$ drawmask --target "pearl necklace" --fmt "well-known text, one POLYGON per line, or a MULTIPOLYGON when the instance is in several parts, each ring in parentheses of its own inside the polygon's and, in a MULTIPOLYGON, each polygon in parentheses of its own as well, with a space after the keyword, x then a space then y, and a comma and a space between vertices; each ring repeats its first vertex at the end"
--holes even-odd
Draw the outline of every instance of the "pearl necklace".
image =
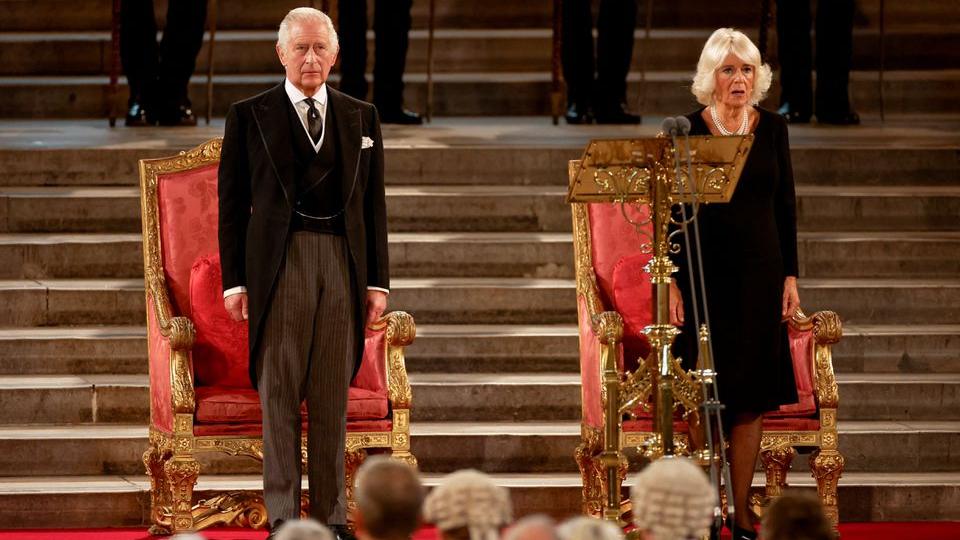
POLYGON ((715 126, 721 135, 727 136, 736 135, 743 135, 748 132, 749 122, 749 114, 748 109, 744 106, 741 124, 736 131, 729 131, 724 125, 715 106, 709 106, 711 117, 715 126))

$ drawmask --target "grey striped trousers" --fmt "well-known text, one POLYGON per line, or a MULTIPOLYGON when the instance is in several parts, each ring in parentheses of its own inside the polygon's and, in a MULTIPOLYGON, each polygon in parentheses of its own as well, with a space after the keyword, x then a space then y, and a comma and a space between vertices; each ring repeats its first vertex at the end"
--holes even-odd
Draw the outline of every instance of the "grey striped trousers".
POLYGON ((295 232, 290 235, 285 260, 281 267, 274 293, 266 314, 257 364, 259 396, 262 404, 264 453, 263 472, 265 501, 271 523, 281 519, 287 521, 299 518, 301 483, 301 403, 306 400, 308 415, 307 451, 310 516, 324 524, 345 524, 344 459, 347 395, 355 357, 354 308, 348 249, 345 237, 309 232, 295 232))

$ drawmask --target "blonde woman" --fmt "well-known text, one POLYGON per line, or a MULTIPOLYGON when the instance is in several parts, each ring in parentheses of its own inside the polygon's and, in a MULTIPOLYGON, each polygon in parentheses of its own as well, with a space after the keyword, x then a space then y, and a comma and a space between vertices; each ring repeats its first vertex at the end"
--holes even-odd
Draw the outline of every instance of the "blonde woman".
MULTIPOLYGON (((762 414, 798 400, 784 321, 799 307, 795 196, 786 121, 778 114, 757 107, 771 85, 771 69, 762 63, 758 49, 743 33, 725 27, 714 32, 704 46, 691 87, 694 94, 703 107, 688 115, 692 135, 754 135, 754 142, 730 203, 700 206, 698 217, 706 291, 721 402, 725 405, 724 429, 729 433, 731 474, 736 513, 735 540, 757 538, 747 508, 747 498, 760 446, 762 414)), ((695 364, 697 351, 692 299, 704 296, 691 294, 687 267, 694 259, 684 251, 678 258, 679 271, 671 289, 671 313, 674 324, 683 326, 677 350, 689 368, 695 364)))

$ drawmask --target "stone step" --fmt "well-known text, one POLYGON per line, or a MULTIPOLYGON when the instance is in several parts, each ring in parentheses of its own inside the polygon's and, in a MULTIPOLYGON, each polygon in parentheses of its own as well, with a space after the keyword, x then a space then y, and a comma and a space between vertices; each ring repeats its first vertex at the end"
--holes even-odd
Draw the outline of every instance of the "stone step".
MULTIPOLYGON (((414 422, 411 426, 412 452, 418 457, 420 470, 426 473, 448 473, 465 467, 491 473, 529 472, 534 473, 577 473, 577 466, 573 458, 574 450, 580 443, 580 425, 576 422, 414 422)), ((46 426, 0 426, 0 475, 38 476, 118 474, 125 475, 143 474, 142 454, 147 445, 147 428, 141 425, 125 424, 102 425, 75 424, 46 426)), ((960 423, 948 421, 909 422, 845 421, 840 423, 840 449, 847 457, 845 472, 930 472, 955 470, 960 464, 960 458, 949 451, 960 441, 960 423)), ((251 459, 239 459, 222 454, 199 454, 203 474, 257 474, 261 472, 261 464, 251 459)), ((793 465, 795 471, 809 471, 806 456, 798 456, 793 465)))
MULTIPOLYGON (((574 274, 572 241, 569 233, 488 232, 470 233, 392 233, 389 237, 389 250, 392 276, 399 277, 428 275, 438 277, 499 277, 572 278, 574 274)), ((798 242, 801 277, 882 277, 944 278, 960 275, 960 231, 928 232, 800 232, 798 242)), ((8 261, 0 270, 0 279, 17 279, 80 278, 93 275, 108 278, 131 278, 141 276, 143 271, 141 237, 135 233, 0 233, 0 260, 8 261)))
MULTIPOLYGON (((491 325, 418 324, 416 344, 406 349, 407 366, 410 373, 579 373, 577 328, 573 325, 491 325)), ((147 374, 145 331, 143 327, 105 326, 101 327, 45 327, 0 329, 0 375, 52 375, 66 373, 77 375, 118 374, 147 374)), ((843 340, 832 348, 834 365, 837 373, 960 373, 960 325, 865 325, 845 324, 843 340)))
MULTIPOLYGON (((545 130, 548 120, 508 118, 437 119, 433 125, 415 129, 384 125, 386 180, 389 185, 462 184, 501 185, 542 185, 567 186, 566 161, 579 158, 591 138, 655 136, 659 128, 659 119, 650 119, 642 126, 557 126, 545 130)), ((169 156, 223 134, 221 121, 189 130, 146 128, 135 130, 103 130, 101 121, 24 123, 24 133, 13 140, 22 141, 24 147, 0 148, 0 167, 3 171, 2 186, 96 186, 112 185, 139 186, 138 159, 169 156), (36 141, 33 135, 38 127, 45 133, 44 141, 36 141)), ((798 185, 955 185, 960 177, 960 164, 956 149, 960 142, 940 120, 929 126, 916 123, 886 126, 864 126, 853 130, 791 125, 792 163, 798 185)))
MULTIPOLYGON (((434 77, 434 114, 438 116, 550 116, 550 71, 509 73, 488 72, 437 73, 434 77)), ((56 119, 99 118, 106 116, 107 77, 98 75, 84 76, 45 76, 0 76, 0 90, 7 97, 0 105, 0 118, 56 119)), ((887 71, 884 76, 885 112, 892 115, 915 114, 954 114, 960 112, 953 90, 960 78, 960 70, 941 69, 921 71, 887 71)), ((681 114, 694 109, 697 105, 692 95, 683 89, 690 84, 692 65, 682 71, 655 71, 647 72, 642 114, 656 116, 681 114)), ((224 116, 230 104, 268 89, 282 80, 275 74, 222 74, 214 76, 214 116, 224 116)), ((879 114, 878 74, 874 71, 855 71, 851 73, 850 93, 858 111, 868 118, 879 114)), ((405 77, 405 103, 412 109, 424 111, 427 91, 425 73, 407 73, 405 77)), ((194 75, 189 90, 195 111, 206 111, 206 76, 194 75)), ((632 104, 639 103, 641 75, 638 71, 628 74, 628 101, 632 104)), ((119 111, 125 108, 128 91, 124 79, 114 101, 119 111)), ((773 86, 764 105, 775 109, 779 100, 779 86, 773 86)), ((330 77, 331 83, 337 83, 338 75, 330 77)))
MULTIPOLYGON (((446 323, 484 324, 491 323, 549 324, 575 321, 574 282, 570 280, 511 278, 401 278, 391 281, 391 307, 411 312, 423 324, 446 323)), ((0 280, 0 302, 12 308, 0 314, 0 326, 111 325, 135 324, 143 320, 145 311, 142 279, 60 280, 44 280, 0 280)), ((800 281, 800 297, 810 311, 829 309, 840 313, 843 320, 853 323, 952 323, 960 321, 960 281, 953 279, 843 279, 809 278, 800 281)))
MULTIPOLYGON (((11 477, 0 479, 0 528, 147 526, 149 522, 149 481, 146 476, 97 475, 86 476, 11 477)), ((838 488, 841 522, 884 521, 960 520, 960 472, 923 473, 851 472, 843 475, 838 488)), ((509 489, 515 517, 543 512, 560 520, 581 512, 581 477, 575 473, 500 473, 492 475, 498 484, 509 489)), ((201 475, 194 492, 195 499, 209 498, 218 492, 262 489, 262 477, 258 475, 201 475)), ((808 473, 798 471, 788 474, 787 484, 812 493, 816 484, 808 473)), ((436 486, 444 474, 428 473, 421 477, 428 489, 436 486)), ((753 482, 755 489, 763 485, 764 478, 758 473, 753 482)), ((625 485, 624 496, 634 477, 630 474, 625 485)))
MULTIPOLYGON (((497 28, 477 29, 438 28, 434 38, 434 73, 459 72, 466 70, 497 72, 519 72, 550 71, 552 34, 550 28, 497 28)), ((110 34, 106 32, 11 32, 0 34, 0 76, 63 75, 106 75, 110 68, 110 34), (69 50, 71 62, 65 64, 62 60, 63 50, 69 50)), ((960 33, 946 28, 902 28, 887 32, 885 69, 938 69, 959 65, 960 33), (936 41, 936 48, 928 45, 936 41)), ((635 41, 631 69, 666 70, 693 69, 712 29, 688 29, 668 28, 652 30, 649 44, 644 42, 644 30, 635 29, 635 41)), ((214 54, 215 74, 270 73, 279 65, 274 46, 278 37, 275 30, 230 30, 217 33, 214 54)), ((875 29, 859 29, 854 32, 852 66, 854 70, 879 69, 878 38, 875 29)), ((427 30, 414 28, 409 34, 410 43, 406 61, 406 73, 421 73, 427 70, 427 30)), ((209 47, 209 33, 197 58, 196 73, 207 73, 209 47)), ((777 66, 777 47, 772 47, 767 62, 777 66)), ((367 33, 367 50, 375 49, 373 30, 367 33)), ((372 53, 368 57, 367 72, 372 74, 374 59, 372 53)), ((743 29, 748 35, 755 36, 757 29, 743 29)), ((772 42, 777 40, 773 31, 772 42)))
MULTIPOLYGON (((452 0, 435 6, 436 29, 463 28, 549 28, 552 23, 553 4, 546 2, 512 2, 508 0, 491 0, 484 10, 476 10, 476 5, 468 0, 452 0)), ((76 7, 69 18, 53 16, 63 10, 63 0, 41 0, 29 3, 12 2, 0 26, 0 31, 105 31, 110 28, 111 4, 108 0, 93 0, 76 7)), ((738 0, 721 3, 699 0, 660 5, 654 3, 651 21, 655 28, 713 28, 722 20, 726 25, 752 29, 759 19, 758 5, 748 0, 738 0)), ((244 0, 218 6, 218 31, 237 29, 275 29, 285 11, 304 4, 293 0, 284 0, 266 5, 255 0, 244 0)), ((885 9, 888 31, 906 27, 931 27, 933 21, 943 26, 960 23, 960 19, 951 0, 919 0, 915 2, 891 2, 885 9)), ((856 7, 855 28, 876 28, 879 17, 879 5, 865 3, 856 7)), ((411 12, 413 29, 427 28, 428 3, 414 2, 411 12)), ((159 26, 163 28, 167 2, 158 2, 155 9, 159 26)), ((645 25, 642 5, 638 15, 638 27, 645 25)), ((368 0, 368 13, 373 14, 373 2, 368 0)))
MULTIPOLYGON (((548 186, 486 185, 457 186, 423 185, 419 186, 388 186, 386 192, 390 231, 396 232, 435 232, 565 232, 571 230, 571 217, 565 188, 548 186)), ((960 186, 797 186, 797 227, 804 231, 960 231, 960 186)), ((140 232, 139 197, 134 189, 127 187, 0 187, 0 232, 140 232)))
MULTIPOLYGON (((580 417, 580 381, 578 373, 454 373, 413 373, 411 379, 415 399, 412 414, 414 422, 479 421, 544 421, 575 420, 580 417)), ((7 405, 0 413, 0 424, 125 423, 147 422, 149 411, 149 390, 146 375, 8 375, 0 377, 0 396, 7 405)), ((844 420, 960 420, 960 374, 839 374, 841 400, 839 417, 844 420)))

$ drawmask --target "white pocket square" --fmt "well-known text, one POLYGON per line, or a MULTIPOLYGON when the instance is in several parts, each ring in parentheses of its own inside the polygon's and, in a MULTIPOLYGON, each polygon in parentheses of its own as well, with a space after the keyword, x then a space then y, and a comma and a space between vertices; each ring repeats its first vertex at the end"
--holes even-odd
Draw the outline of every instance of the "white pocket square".
POLYGON ((369 137, 363 136, 361 139, 361 147, 362 149, 371 148, 373 145, 373 140, 369 137))

